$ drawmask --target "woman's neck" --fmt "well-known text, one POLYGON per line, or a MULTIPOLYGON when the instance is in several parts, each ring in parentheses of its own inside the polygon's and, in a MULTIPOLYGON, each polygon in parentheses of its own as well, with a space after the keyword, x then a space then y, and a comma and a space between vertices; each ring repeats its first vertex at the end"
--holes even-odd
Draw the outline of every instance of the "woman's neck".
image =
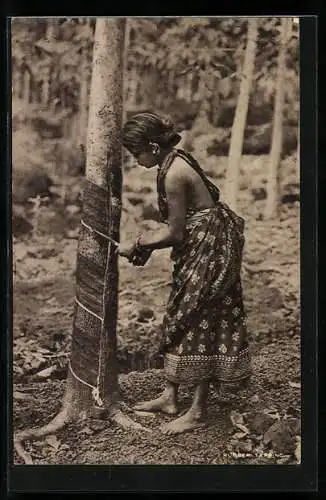
POLYGON ((158 157, 158 161, 157 163, 160 168, 163 164, 167 156, 172 152, 174 148, 172 147, 169 148, 161 149, 160 153, 158 157))

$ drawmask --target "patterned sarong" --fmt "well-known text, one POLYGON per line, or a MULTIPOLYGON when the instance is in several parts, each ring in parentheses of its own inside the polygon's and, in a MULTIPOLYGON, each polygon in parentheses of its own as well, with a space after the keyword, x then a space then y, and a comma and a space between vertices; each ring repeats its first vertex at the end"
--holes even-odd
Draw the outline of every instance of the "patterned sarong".
MULTIPOLYGON (((166 378, 176 383, 197 383, 207 380, 233 384, 249 378, 250 372, 250 357, 247 340, 246 319, 243 303, 240 274, 244 241, 244 220, 238 216, 226 205, 220 202, 218 189, 210 183, 193 158, 178 149, 175 154, 180 154, 202 176, 216 203, 215 207, 188 214, 184 239, 181 246, 173 249, 171 256, 175 263, 172 278, 172 288, 163 322, 162 350, 164 354, 164 363, 166 378)), ((159 173, 158 184, 159 204, 162 215, 166 217, 166 202, 162 181, 173 160, 173 156, 159 173)))

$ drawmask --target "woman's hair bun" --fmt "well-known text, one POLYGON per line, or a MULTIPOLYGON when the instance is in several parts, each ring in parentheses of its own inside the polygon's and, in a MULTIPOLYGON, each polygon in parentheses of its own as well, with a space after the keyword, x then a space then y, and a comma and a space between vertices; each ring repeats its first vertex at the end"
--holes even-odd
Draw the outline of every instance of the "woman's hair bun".
POLYGON ((173 121, 168 117, 164 116, 162 117, 161 118, 161 122, 167 133, 168 132, 173 132, 175 127, 173 121))
POLYGON ((164 133, 161 139, 161 143, 164 145, 169 145, 173 146, 177 145, 180 141, 181 140, 181 136, 173 130, 174 131, 168 131, 164 133))
POLYGON ((170 117, 146 111, 132 116, 130 120, 128 120, 124 126, 123 135, 123 144, 130 150, 139 150, 139 148, 146 148, 149 142, 156 142, 163 147, 176 145, 181 140, 181 136, 176 132, 174 124, 170 117))

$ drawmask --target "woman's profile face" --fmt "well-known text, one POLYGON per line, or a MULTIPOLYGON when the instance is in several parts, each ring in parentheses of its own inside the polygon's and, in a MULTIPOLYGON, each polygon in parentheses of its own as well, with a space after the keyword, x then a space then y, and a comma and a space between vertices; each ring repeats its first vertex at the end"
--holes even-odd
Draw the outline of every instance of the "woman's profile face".
POLYGON ((154 167, 157 163, 157 157, 150 151, 142 151, 144 152, 132 153, 138 164, 143 167, 148 168, 154 167))

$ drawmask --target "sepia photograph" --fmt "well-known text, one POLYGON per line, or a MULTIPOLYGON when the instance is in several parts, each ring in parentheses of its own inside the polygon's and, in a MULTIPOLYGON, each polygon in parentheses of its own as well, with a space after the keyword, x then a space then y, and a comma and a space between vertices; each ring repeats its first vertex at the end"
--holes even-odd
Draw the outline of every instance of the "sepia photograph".
POLYGON ((300 19, 295 17, 179 17, 117 17, 113 18, 11 17, 12 159, 12 234, 13 326, 12 330, 13 460, 16 465, 301 465, 301 402, 300 164, 300 19))

